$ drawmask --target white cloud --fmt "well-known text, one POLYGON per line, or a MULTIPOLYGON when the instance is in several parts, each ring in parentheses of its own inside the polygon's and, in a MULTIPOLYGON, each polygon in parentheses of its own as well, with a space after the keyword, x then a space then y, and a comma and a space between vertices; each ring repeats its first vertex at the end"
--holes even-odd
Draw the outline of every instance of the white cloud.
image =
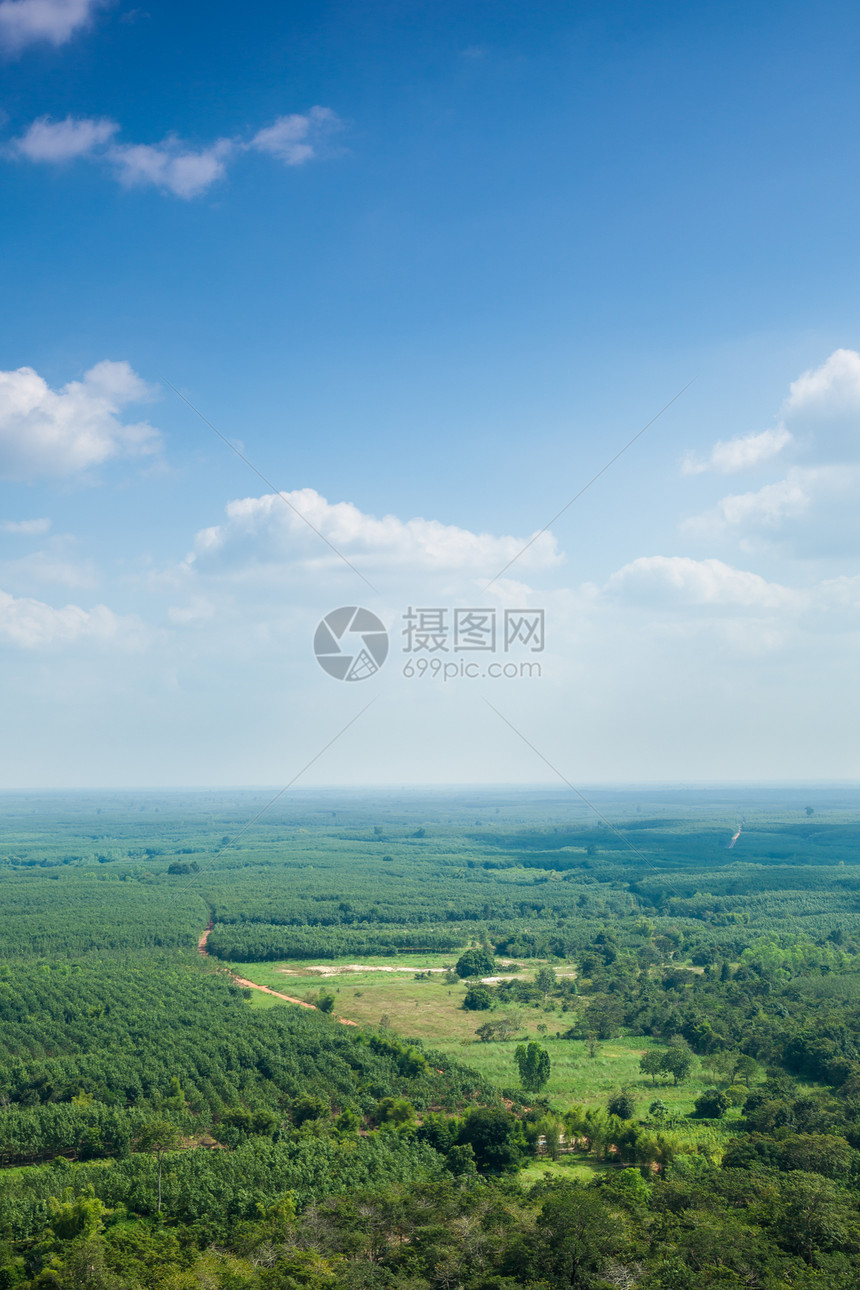
POLYGON ((60 122, 44 116, 33 122, 25 132, 6 149, 7 155, 45 164, 57 164, 75 159, 87 159, 108 166, 123 185, 130 186, 151 186, 185 199, 198 197, 226 174, 228 162, 240 153, 251 149, 266 153, 291 166, 301 165, 317 156, 321 139, 339 123, 336 114, 329 108, 313 107, 305 114, 294 114, 277 118, 273 124, 261 130, 248 143, 238 136, 219 139, 205 147, 194 148, 173 135, 157 144, 125 143, 114 141, 120 126, 104 118, 67 117, 60 122))
POLYGON ((650 556, 637 558, 611 575, 604 590, 610 596, 654 606, 738 608, 770 611, 800 605, 802 598, 800 593, 776 583, 772 583, 755 573, 737 569, 715 558, 697 560, 687 557, 650 556))
POLYGON ((783 409, 786 418, 798 415, 815 415, 828 417, 839 413, 860 414, 860 353, 846 349, 838 349, 821 365, 804 373, 790 385, 790 392, 783 409))
POLYGON ((68 645, 83 640, 102 642, 120 641, 132 645, 140 643, 145 634, 138 619, 130 616, 118 616, 102 604, 88 611, 72 603, 59 609, 32 598, 16 598, 0 590, 0 641, 23 648, 32 649, 56 645, 68 645))
MULTIPOLYGON (((471 572, 488 578, 521 551, 527 539, 510 536, 496 536, 420 518, 404 521, 393 515, 378 518, 364 513, 350 502, 330 503, 313 489, 301 489, 278 497, 273 494, 236 500, 227 504, 227 522, 198 532, 189 562, 205 569, 235 563, 303 563, 335 565, 340 562, 301 519, 296 510, 347 557, 375 567, 471 572)), ((555 538, 544 532, 532 545, 519 561, 523 568, 548 568, 559 561, 555 538)))
POLYGON ((857 549, 856 513, 860 491, 860 466, 839 464, 814 467, 793 466, 785 478, 753 491, 725 496, 711 509, 682 523, 681 530, 695 536, 713 539, 728 536, 739 539, 744 550, 751 551, 760 545, 788 544, 796 553, 806 557, 852 553, 857 549))
POLYGON ((811 502, 810 486, 813 481, 814 472, 793 469, 785 479, 745 493, 729 495, 721 499, 709 518, 711 522, 736 528, 750 526, 774 529, 782 525, 786 520, 798 517, 809 509, 811 502))
POLYGON ((82 381, 72 381, 55 392, 33 368, 26 367, 11 371, 0 371, 0 476, 11 479, 29 479, 73 474, 116 457, 152 454, 160 448, 160 433, 146 423, 126 424, 119 419, 121 408, 150 396, 149 386, 125 363, 106 360, 89 369, 82 381))
POLYGON ((95 587, 100 580, 96 567, 91 560, 75 558, 75 543, 67 538, 59 538, 51 542, 46 549, 33 551, 17 559, 0 561, 0 580, 12 590, 31 591, 35 584, 57 584, 76 589, 95 587))
POLYGON ((159 145, 126 145, 113 147, 107 155, 110 161, 116 166, 120 182, 130 187, 151 185, 185 199, 189 199, 200 195, 226 173, 226 161, 235 147, 230 140, 222 139, 209 147, 198 151, 189 150, 177 140, 170 139, 159 145))
POLYGON ((783 426, 761 432, 739 436, 727 441, 718 441, 714 446, 708 459, 704 461, 697 459, 693 453, 688 453, 682 463, 682 472, 686 475, 697 474, 712 470, 721 473, 733 473, 757 466, 778 454, 792 439, 791 433, 783 426))
POLYGON ((47 518, 37 518, 19 521, 7 520, 0 522, 0 531, 11 534, 30 536, 42 535, 48 532, 51 526, 51 521, 47 518))
POLYGON ((108 143, 119 128, 117 124, 105 118, 76 118, 69 116, 60 121, 54 121, 47 115, 33 122, 22 137, 15 141, 14 148, 16 153, 34 162, 58 163, 92 155, 108 143))
POLYGON ((723 496, 711 509, 682 523, 682 530, 704 536, 734 535, 747 552, 763 542, 790 544, 804 556, 844 553, 857 547, 855 516, 860 491, 860 352, 840 348, 819 365, 793 381, 782 407, 780 422, 774 429, 717 443, 705 463, 688 454, 683 464, 684 474, 697 474, 707 470, 731 471, 759 465, 789 447, 792 461, 783 477, 755 490, 723 496))
POLYGON ((0 4, 0 43, 15 51, 34 43, 45 42, 58 46, 67 42, 75 32, 89 23, 97 8, 101 7, 103 0, 3 0, 0 4))
POLYGON ((168 608, 168 619, 170 623, 181 626, 210 622, 216 612, 216 607, 212 602, 200 597, 192 597, 191 602, 186 606, 172 606, 168 608))
POLYGON ((779 423, 773 428, 717 442, 706 459, 701 461, 692 451, 687 453, 682 462, 682 474, 691 475, 711 471, 730 473, 757 467, 774 457, 789 445, 820 461, 853 459, 860 455, 860 353, 843 348, 837 350, 818 366, 805 372, 789 386, 789 394, 783 404, 779 423))
POLYGON ((261 130, 253 138, 248 146, 252 149, 271 154, 288 165, 299 165, 313 158, 322 138, 339 124, 338 116, 330 109, 314 105, 307 114, 293 114, 279 117, 272 125, 261 130))

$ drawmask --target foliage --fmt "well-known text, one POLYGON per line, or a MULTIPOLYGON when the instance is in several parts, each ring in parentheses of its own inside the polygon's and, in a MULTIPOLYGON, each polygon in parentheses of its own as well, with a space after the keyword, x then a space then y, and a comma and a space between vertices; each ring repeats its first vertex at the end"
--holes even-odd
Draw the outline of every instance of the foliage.
POLYGON ((729 1097, 724 1091, 714 1088, 707 1089, 695 1099, 695 1114, 703 1118, 717 1119, 723 1116, 731 1104, 729 1097))
POLYGON ((518 1045, 515 1051, 515 1059, 518 1069, 522 1086, 529 1091, 536 1092, 543 1088, 550 1078, 551 1070, 551 1064, 549 1055, 545 1048, 532 1040, 527 1043, 518 1045))
MULTIPOLYGON (((749 810, 740 844, 730 852, 717 806, 614 798, 606 808, 650 865, 573 803, 510 795, 490 800, 339 802, 336 817, 311 795, 264 819, 213 860, 253 813, 250 798, 132 796, 5 801, 0 891, 0 1286, 31 1290, 305 1290, 594 1287, 855 1290, 860 1268, 860 849, 855 804, 816 797, 812 816, 801 799, 775 794, 749 810), (477 987, 498 1010, 470 1023, 453 988, 446 1013, 482 1041, 467 1051, 481 1070, 511 1068, 512 1036, 559 1028, 551 1053, 530 1039, 521 1044, 530 1102, 402 1033, 343 1026, 332 1016, 284 1005, 258 1011, 232 981, 224 962, 388 958, 413 949, 448 969, 469 942, 525 962, 515 979, 477 987), (637 1119, 632 1087, 602 1104, 612 1080, 611 1045, 642 1055, 637 1093, 653 1097, 646 1119, 637 1119), (575 1051, 596 1087, 587 1106, 572 1106, 559 1095, 565 1051, 575 1051), (208 960, 194 944, 211 918, 208 960)), ((464 981, 495 974, 493 955, 475 947, 463 973, 464 981)))
POLYGON ((490 952, 481 948, 473 948, 466 951, 458 960, 454 969, 461 979, 474 978, 490 975, 495 971, 495 960, 490 952))

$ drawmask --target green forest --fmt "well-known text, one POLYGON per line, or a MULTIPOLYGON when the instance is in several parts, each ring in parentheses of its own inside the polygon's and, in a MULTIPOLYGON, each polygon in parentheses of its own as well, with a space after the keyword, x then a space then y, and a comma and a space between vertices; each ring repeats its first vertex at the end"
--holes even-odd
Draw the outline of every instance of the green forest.
POLYGON ((0 1290, 309 1290, 376 1286, 400 1290, 626 1290, 857 1289, 860 1260, 860 797, 849 789, 595 793, 596 812, 564 792, 302 793, 285 799, 237 838, 266 799, 259 793, 4 794, 0 885, 0 1290))

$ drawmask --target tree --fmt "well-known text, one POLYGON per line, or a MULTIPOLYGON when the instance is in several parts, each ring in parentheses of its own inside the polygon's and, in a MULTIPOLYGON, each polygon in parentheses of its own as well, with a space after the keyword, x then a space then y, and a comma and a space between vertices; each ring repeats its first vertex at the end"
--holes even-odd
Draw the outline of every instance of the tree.
POLYGON ((502 1017, 492 1022, 486 1022, 477 1028, 476 1035, 482 1042, 505 1041, 513 1037, 517 1029, 516 1024, 509 1018, 502 1017))
POLYGON ((550 1114, 542 1117, 535 1125, 538 1149, 542 1138, 545 1152, 553 1160, 557 1160, 559 1156, 561 1141, 562 1122, 555 1116, 550 1114))
POLYGON ((325 1099, 308 1094, 302 1094, 292 1100, 290 1107, 290 1113, 294 1126, 299 1127, 307 1122, 329 1118, 331 1111, 330 1103, 325 1099))
POLYGON ((687 1045, 679 1043, 671 1047, 662 1055, 661 1064, 661 1069, 671 1074, 675 1085, 688 1077, 692 1069, 693 1063, 693 1055, 687 1045))
POLYGON ((555 970, 551 967, 547 966, 543 966, 538 971, 535 978, 535 984, 537 988, 542 994, 545 1002, 550 992, 557 984, 557 976, 555 970))
POLYGON ((850 1203, 844 1191, 831 1181, 816 1174, 798 1171, 790 1174, 781 1187, 781 1211, 776 1226, 777 1238, 784 1247, 799 1254, 809 1263, 813 1262, 816 1252, 837 1249, 848 1242, 854 1216, 850 1203))
POLYGON ((490 1009, 492 1005, 492 996, 486 988, 478 986, 468 989, 463 999, 462 1008, 466 1010, 477 1011, 490 1009))
POLYGON ((643 1054, 640 1060, 639 1068, 642 1073, 648 1075, 652 1078, 652 1086, 656 1086, 657 1075, 665 1073, 665 1069, 663 1065, 663 1054, 656 1050, 649 1050, 643 1054))
POLYGON ((495 971, 495 961, 492 955, 485 950, 477 947, 465 951, 456 964, 455 971, 460 979, 465 979, 490 975, 495 971))
POLYGON ((571 1290, 585 1290, 594 1285, 606 1257, 617 1247, 619 1240, 618 1224, 598 1194, 579 1185, 565 1182, 554 1189, 544 1202, 538 1221, 539 1228, 544 1234, 540 1261, 551 1285, 571 1290))
POLYGON ((515 1052, 515 1059, 519 1072, 522 1086, 529 1091, 539 1092, 549 1080, 551 1071, 551 1064, 548 1052, 534 1041, 517 1045, 515 1052))
POLYGON ((758 1073, 758 1064, 754 1058, 745 1054, 741 1054, 735 1063, 732 1075, 732 1084, 742 1079, 748 1089, 749 1088, 751 1079, 758 1073))
POLYGON ((136 1142, 137 1150, 155 1155, 157 1162, 158 1192, 157 1212, 162 1213, 162 1173, 164 1156, 169 1151, 177 1150, 180 1144, 180 1132, 170 1121, 163 1119, 153 1119, 144 1124, 137 1137, 136 1142))
POLYGON ((722 1117, 732 1102, 725 1092, 714 1087, 706 1090, 695 1099, 695 1114, 703 1118, 718 1119, 722 1117))
POLYGON ((415 1117, 415 1108, 407 1098, 385 1097, 378 1102, 372 1117, 374 1122, 378 1125, 390 1125, 399 1128, 411 1123, 415 1117))
POLYGON ((482 1173, 498 1174, 516 1171, 522 1154, 518 1122, 509 1112, 500 1108, 476 1108, 468 1114, 458 1133, 458 1146, 468 1145, 472 1147, 477 1168, 482 1173))
POLYGON ((607 1104, 607 1108, 610 1114, 614 1115, 624 1120, 630 1120, 635 1113, 636 1105, 635 1099, 629 1090, 623 1088, 610 1095, 607 1104))

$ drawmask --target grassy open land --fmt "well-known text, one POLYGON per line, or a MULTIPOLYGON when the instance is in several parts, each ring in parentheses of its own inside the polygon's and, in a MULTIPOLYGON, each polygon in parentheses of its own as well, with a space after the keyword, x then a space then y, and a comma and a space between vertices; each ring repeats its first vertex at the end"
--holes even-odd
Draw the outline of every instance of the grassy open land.
MULTIPOLYGON (((699 1068, 678 1087, 659 1078, 656 1086, 639 1072, 639 1060, 648 1047, 662 1047, 645 1038, 619 1038, 598 1043, 592 1057, 585 1041, 560 1038, 573 1020, 573 1015, 540 1007, 511 1005, 498 1011, 471 1012, 461 1008, 466 986, 447 984, 442 972, 416 979, 416 973, 451 965, 451 956, 424 954, 372 959, 360 966, 387 970, 354 971, 349 959, 333 960, 325 967, 339 970, 325 977, 301 962, 233 964, 232 969, 237 975, 298 998, 311 999, 322 990, 335 994, 335 1015, 375 1028, 385 1016, 391 1029, 407 1038, 417 1038, 479 1071, 501 1090, 519 1086, 514 1054, 518 1041, 537 1038, 547 1049, 553 1067, 550 1081, 543 1093, 555 1110, 562 1112, 574 1104, 604 1107, 610 1094, 624 1086, 637 1098, 637 1118, 644 1118, 652 1101, 659 1099, 666 1104, 672 1134, 715 1149, 739 1128, 740 1112, 732 1108, 721 1122, 690 1120, 696 1097, 714 1081, 699 1068), (513 1040, 483 1043, 475 1035, 479 1026, 500 1015, 510 1019, 517 1028, 513 1040)), ((584 1158, 566 1156, 559 1162, 535 1161, 535 1167, 563 1170, 594 1167, 584 1158)), ((272 996, 254 992, 251 1005, 260 1008, 290 1006, 272 996)), ((516 974, 524 981, 532 977, 541 964, 536 961, 516 974)))
MULTIPOLYGON (((406 1037, 422 1039, 426 1044, 446 1050, 457 1049, 461 1061, 476 1045, 476 1030, 495 1013, 465 1011, 462 1006, 466 985, 446 983, 444 969, 452 966, 459 954, 435 955, 428 953, 362 959, 361 966, 371 970, 354 971, 354 959, 332 959, 324 964, 328 974, 311 971, 308 963, 232 963, 229 968, 238 976, 290 996, 310 1001, 322 991, 335 995, 335 1015, 375 1028, 385 1016, 391 1028, 406 1037)), ((518 1037, 539 1039, 546 1034, 566 1029, 573 1020, 560 1012, 548 1013, 533 1007, 513 1006, 499 1014, 514 1019, 518 1037)), ((515 973, 519 979, 530 980, 543 963, 535 961, 515 973)), ((271 996, 254 994, 253 1006, 270 1006, 279 1002, 271 996)), ((572 966, 558 971, 574 971, 572 966)), ((512 1083, 509 1077, 500 1082, 512 1083)))
POLYGON ((562 1155, 556 1162, 546 1157, 537 1157, 527 1162, 520 1173, 520 1177, 525 1186, 530 1186, 544 1179, 547 1175, 554 1180, 561 1179, 586 1183, 592 1181, 597 1175, 607 1173, 612 1167, 584 1154, 573 1153, 562 1155))

